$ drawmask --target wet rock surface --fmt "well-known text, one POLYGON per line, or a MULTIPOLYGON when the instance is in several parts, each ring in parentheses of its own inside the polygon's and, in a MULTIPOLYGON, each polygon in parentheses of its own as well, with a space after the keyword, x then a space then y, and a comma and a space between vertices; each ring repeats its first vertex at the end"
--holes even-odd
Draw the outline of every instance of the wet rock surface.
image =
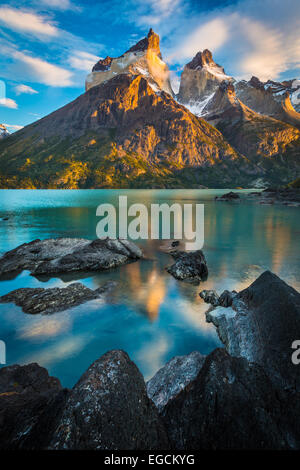
POLYGON ((210 304, 214 307, 219 306, 228 307, 232 305, 233 299, 237 293, 235 292, 237 291, 230 291, 226 290, 219 296, 215 290, 202 290, 199 294, 199 295, 205 302, 210 304))
POLYGON ((55 238, 57 239, 36 240, 22 245, 4 254, 0 260, 0 276, 7 273, 25 270, 29 270, 34 275, 53 275, 61 273, 65 273, 85 271, 100 271, 110 269, 136 260, 142 257, 142 252, 135 244, 127 240, 98 239, 93 241, 85 239, 73 238, 55 238))
POLYGON ((231 357, 224 349, 216 349, 206 359, 196 378, 175 397, 169 401, 163 410, 162 414, 168 433, 172 449, 180 450, 201 449, 277 449, 298 448, 300 441, 298 418, 299 414, 299 394, 289 395, 284 392, 279 393, 275 388, 261 366, 249 362, 244 358, 231 357))
POLYGON ((160 420, 158 412, 153 403, 146 394, 146 387, 142 376, 138 369, 125 352, 116 350, 108 352, 92 364, 72 390, 57 428, 50 447, 54 449, 109 449, 113 450, 150 449, 165 449, 169 447, 166 432, 160 420))
POLYGON ((216 291, 214 290, 202 290, 199 295, 206 303, 210 303, 211 305, 215 306, 219 305, 219 297, 216 291))
POLYGON ((242 356, 261 365, 274 383, 280 388, 300 391, 300 381, 299 370, 292 362, 291 357, 293 352, 291 348, 293 341, 300 338, 300 294, 277 276, 268 270, 261 275, 247 288, 235 295, 232 302, 232 306, 228 308, 218 307, 211 311, 207 312, 207 320, 214 322, 221 340, 230 354, 234 356, 242 356))
POLYGON ((185 356, 177 356, 173 358, 150 379, 147 384, 147 391, 148 395, 152 400, 160 412, 164 407, 168 401, 174 397, 192 381, 196 377, 204 362, 206 357, 197 351, 195 351, 185 356))
POLYGON ((55 428, 57 424, 57 420, 64 406, 68 391, 62 388, 58 379, 49 376, 48 371, 37 364, 33 363, 25 366, 14 365, 0 369, 0 450, 35 449, 39 449, 46 448, 49 444, 55 428))
POLYGON ((194 283, 198 283, 202 280, 206 279, 208 275, 208 270, 204 254, 201 250, 187 252, 183 251, 178 251, 170 252, 171 256, 175 259, 175 263, 169 267, 166 268, 167 272, 172 275, 175 279, 180 280, 186 281, 194 283))
POLYGON ((221 196, 216 196, 215 199, 217 201, 235 201, 240 200, 240 196, 237 193, 231 192, 224 194, 221 196))
POLYGON ((71 308, 91 300, 103 298, 105 294, 113 288, 116 284, 113 282, 107 282, 102 286, 95 290, 90 289, 79 282, 71 284, 64 288, 60 288, 56 287, 52 288, 20 288, 0 297, 0 303, 14 303, 18 306, 22 307, 23 313, 36 314, 49 314, 71 308))
POLYGON ((248 198, 252 200, 256 201, 261 204, 278 204, 297 207, 300 206, 300 188, 268 188, 260 192, 254 193, 249 194, 248 198))

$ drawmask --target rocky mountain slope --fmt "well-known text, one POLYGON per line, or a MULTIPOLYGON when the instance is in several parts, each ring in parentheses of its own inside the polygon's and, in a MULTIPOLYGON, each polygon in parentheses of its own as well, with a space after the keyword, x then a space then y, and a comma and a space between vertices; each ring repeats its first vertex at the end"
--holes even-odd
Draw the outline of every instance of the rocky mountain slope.
POLYGON ((235 149, 266 170, 268 177, 272 176, 274 180, 280 182, 281 177, 280 173, 284 166, 286 182, 290 176, 291 179, 299 167, 300 143, 300 133, 299 129, 284 122, 275 119, 268 116, 264 116, 255 112, 239 100, 236 95, 234 85, 225 81, 222 83, 212 99, 203 110, 203 117, 219 129, 235 149))
POLYGON ((279 83, 271 81, 263 83, 257 77, 252 77, 250 81, 241 81, 236 84, 236 92, 239 99, 245 104, 255 111, 275 118, 291 124, 300 127, 300 112, 300 99, 296 95, 300 93, 300 81, 295 80, 279 83))
MULTIPOLYGON (((296 178, 299 173, 299 159, 300 147, 299 130, 290 124, 259 114, 244 104, 235 94, 233 87, 234 79, 226 74, 223 68, 215 63, 209 50, 199 52, 183 70, 178 97, 174 97, 169 78, 169 69, 162 60, 158 36, 150 29, 148 35, 118 58, 107 57, 98 61, 86 81, 86 92, 71 103, 17 132, 0 143, 0 188, 137 188, 222 187, 235 186, 252 187, 259 178, 270 184, 284 184, 296 178)), ((280 112, 294 120, 297 114, 287 96, 284 106, 280 103, 280 112)), ((289 86, 293 90, 296 86, 292 81, 289 86)))
POLYGON ((0 166, 2 175, 2 186, 18 187, 74 188, 115 187, 190 187, 211 180, 211 184, 225 185, 237 180, 243 181, 245 185, 248 178, 257 172, 255 166, 233 149, 223 137, 221 133, 205 121, 196 117, 183 106, 179 105, 170 95, 164 92, 156 93, 143 76, 123 73, 90 89, 74 101, 37 122, 26 127, 12 136, 5 145, 0 145, 0 166))

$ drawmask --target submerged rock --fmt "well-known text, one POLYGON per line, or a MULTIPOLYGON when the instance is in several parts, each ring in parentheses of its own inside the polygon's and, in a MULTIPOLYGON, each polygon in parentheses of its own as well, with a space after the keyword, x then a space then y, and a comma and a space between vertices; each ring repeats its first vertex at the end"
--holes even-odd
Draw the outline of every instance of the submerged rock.
POLYGON ((64 406, 68 391, 62 388, 58 379, 49 376, 47 370, 34 363, 23 366, 16 365, 5 367, 0 369, 0 449, 5 450, 28 449, 41 449, 46 448, 49 444, 56 426, 58 418, 64 406))
POLYGON ((8 303, 12 302, 21 307, 24 313, 35 314, 48 314, 68 309, 76 306, 88 301, 103 297, 103 295, 115 285, 115 283, 110 282, 95 290, 90 289, 79 282, 71 284, 64 288, 60 288, 56 287, 52 288, 20 288, 0 297, 0 303, 8 303))
POLYGON ((217 328, 219 336, 232 356, 242 356, 261 365, 274 383, 282 389, 289 388, 300 391, 300 377, 298 368, 292 362, 291 358, 293 350, 291 348, 293 341, 300 338, 300 295, 296 290, 289 286, 277 276, 268 270, 262 274, 247 288, 236 294, 233 299, 232 306, 228 308, 218 307, 211 311, 207 312, 207 320, 213 322, 217 328))
POLYGON ((163 410, 162 414, 168 433, 172 449, 176 450, 203 449, 288 449, 299 448, 300 436, 298 420, 299 414, 299 393, 290 398, 288 394, 278 392, 261 366, 249 362, 244 358, 231 357, 224 349, 215 349, 206 359, 195 380, 188 384, 179 394, 169 401, 163 410))
POLYGON ((183 251, 175 251, 170 253, 174 259, 176 263, 165 269, 176 279, 196 283, 206 279, 208 274, 208 270, 204 254, 201 250, 187 252, 183 251))
POLYGON ((188 355, 184 356, 177 356, 173 358, 154 375, 147 383, 147 391, 148 395, 152 400, 160 412, 162 410, 169 400, 173 398, 193 380, 195 379, 205 360, 206 357, 196 350, 188 355))
POLYGON ((166 432, 159 417, 157 409, 147 395, 146 388, 142 374, 124 351, 115 350, 105 354, 98 360, 94 362, 82 376, 71 392, 51 444, 50 449, 79 449, 142 450, 165 449, 169 448, 166 432))
POLYGON ((142 257, 142 251, 133 243, 127 240, 97 239, 93 241, 85 239, 73 238, 56 238, 58 239, 35 240, 29 243, 26 243, 4 254, 0 260, 0 275, 16 271, 28 270, 34 275, 54 275, 60 273, 65 273, 83 271, 100 271, 110 269, 126 263, 134 261, 142 257))

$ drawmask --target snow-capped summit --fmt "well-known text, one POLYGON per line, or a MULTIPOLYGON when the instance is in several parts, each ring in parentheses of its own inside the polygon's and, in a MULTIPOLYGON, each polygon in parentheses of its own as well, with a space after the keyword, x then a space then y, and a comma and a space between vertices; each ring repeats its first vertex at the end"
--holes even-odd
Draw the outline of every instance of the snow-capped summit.
POLYGON ((147 80, 150 86, 157 92, 164 91, 173 95, 169 77, 169 68, 162 59, 159 43, 160 43, 159 37, 151 28, 147 36, 134 45, 119 57, 115 58, 108 56, 104 59, 100 59, 94 66, 91 73, 86 77, 86 90, 98 85, 120 74, 125 73, 135 75, 143 75, 147 80))
POLYGON ((199 116, 212 97, 219 87, 220 83, 225 80, 230 82, 234 81, 232 77, 226 74, 224 68, 214 62, 211 52, 207 48, 202 52, 198 52, 192 60, 185 66, 181 76, 181 80, 179 92, 177 97, 179 102, 186 106, 195 114, 199 116))
POLYGON ((5 125, 4 124, 0 124, 0 139, 2 139, 9 136, 10 134, 5 125))
POLYGON ((270 80, 263 82, 256 77, 252 77, 249 81, 243 80, 236 83, 236 92, 239 99, 248 106, 258 113, 267 115, 276 119, 289 123, 298 127, 300 126, 300 80, 289 80, 281 82, 277 82, 270 80))

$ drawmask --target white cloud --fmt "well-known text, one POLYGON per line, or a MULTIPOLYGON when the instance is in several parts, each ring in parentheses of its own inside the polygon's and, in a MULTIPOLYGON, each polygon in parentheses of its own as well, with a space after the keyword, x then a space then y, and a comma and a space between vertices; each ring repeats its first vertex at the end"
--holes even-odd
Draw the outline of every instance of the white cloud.
POLYGON ((8 98, 1 98, 0 101, 0 106, 3 106, 12 109, 17 109, 18 107, 18 106, 15 100, 8 98))
POLYGON ((178 61, 190 59, 193 56, 198 52, 205 49, 209 49, 214 51, 224 44, 228 38, 229 31, 226 22, 221 18, 216 18, 196 28, 183 42, 168 58, 168 60, 174 60, 178 61))
MULTIPOLYGON (((237 3, 219 8, 205 13, 185 8, 182 17, 175 15, 170 19, 170 24, 166 26, 162 23, 159 28, 163 30, 167 45, 167 57, 170 62, 184 66, 198 51, 208 48, 213 52, 217 62, 224 66, 228 74, 241 78, 250 78, 253 74, 263 80, 272 79, 278 79, 289 70, 300 69, 300 4, 299 0, 287 0, 283 3, 272 0, 241 0, 237 3)), ((294 71, 291 77, 296 76, 294 71)))
POLYGON ((156 25, 160 23, 168 17, 170 17, 176 8, 180 8, 181 0, 137 0, 137 5, 140 9, 140 13, 137 17, 136 23, 141 26, 144 25, 156 25))
POLYGON ((0 21, 6 25, 9 28, 15 31, 20 31, 34 34, 38 36, 55 36, 59 35, 59 30, 42 16, 34 13, 27 12, 12 8, 8 7, 0 7, 0 21))
POLYGON ((14 52, 14 57, 23 63, 27 67, 27 71, 29 75, 35 81, 47 85, 52 86, 63 87, 72 85, 72 72, 59 66, 49 63, 39 58, 30 56, 18 51, 14 52))
POLYGON ((5 127, 11 131, 16 131, 21 129, 25 126, 18 125, 14 125, 6 123, 3 123, 5 127))
POLYGON ((263 24, 257 21, 252 21, 247 18, 240 18, 240 26, 244 32, 245 39, 248 40, 248 45, 249 51, 241 61, 240 64, 241 72, 247 75, 253 75, 257 76, 262 80, 267 80, 272 77, 275 78, 287 68, 288 56, 283 55, 282 52, 281 46, 283 42, 282 34, 278 31, 269 29, 263 24))
POLYGON ((31 87, 23 84, 20 84, 15 87, 15 91, 16 95, 25 94, 37 94, 38 92, 31 87))
POLYGON ((75 69, 80 70, 87 72, 89 72, 95 64, 95 63, 99 61, 100 57, 90 53, 82 51, 74 51, 72 55, 69 58, 69 63, 71 67, 75 69))

